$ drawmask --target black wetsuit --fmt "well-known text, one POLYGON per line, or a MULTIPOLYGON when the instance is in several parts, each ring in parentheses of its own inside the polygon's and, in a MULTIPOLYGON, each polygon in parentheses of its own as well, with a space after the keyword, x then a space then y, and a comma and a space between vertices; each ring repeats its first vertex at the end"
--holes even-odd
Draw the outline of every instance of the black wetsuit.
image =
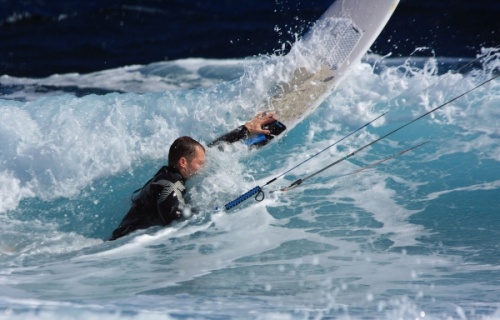
POLYGON ((183 210, 185 205, 184 197, 185 193, 185 180, 176 168, 163 166, 155 175, 140 191, 138 195, 133 199, 131 207, 118 228, 114 230, 110 240, 114 240, 136 230, 148 228, 152 226, 161 225, 165 226, 182 217, 183 210))
MULTIPOLYGON (((139 229, 144 229, 158 225, 166 226, 172 222, 183 217, 183 210, 187 208, 184 200, 184 196, 186 192, 185 184, 185 180, 176 168, 168 166, 164 166, 145 185, 134 198, 131 207, 118 228, 114 230, 110 240, 115 240, 132 232, 139 229)), ((245 126, 241 126, 236 129, 218 138, 207 146, 211 147, 219 145, 223 143, 232 143, 248 137, 250 133, 245 126)))
POLYGON ((212 142, 208 144, 208 147, 216 146, 221 144, 222 143, 232 143, 249 137, 249 131, 246 126, 242 125, 228 133, 221 136, 212 142))

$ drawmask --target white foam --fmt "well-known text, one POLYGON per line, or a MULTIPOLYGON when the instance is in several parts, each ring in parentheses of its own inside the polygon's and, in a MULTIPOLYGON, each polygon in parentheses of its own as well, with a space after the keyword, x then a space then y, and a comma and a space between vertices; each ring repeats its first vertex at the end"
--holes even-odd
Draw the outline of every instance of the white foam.
POLYGON ((146 65, 135 65, 85 74, 74 73, 66 74, 57 74, 44 78, 21 78, 4 75, 0 76, 0 85, 12 87, 11 91, 3 95, 3 99, 30 101, 49 96, 59 96, 73 92, 77 94, 81 91, 89 90, 98 93, 112 92, 133 93, 140 93, 163 92, 167 91, 209 87, 222 82, 237 79, 242 75, 244 66, 250 64, 252 60, 219 60, 211 59, 191 58, 173 61, 159 62, 146 65), (38 88, 45 88, 39 91, 38 88))
POLYGON ((468 186, 464 187, 450 189, 448 190, 444 190, 437 192, 430 193, 426 198, 425 200, 428 201, 435 200, 439 198, 441 196, 456 192, 470 191, 493 190, 500 189, 500 179, 495 181, 478 184, 468 186))
POLYGON ((11 173, 7 171, 2 171, 0 174, 0 213, 15 209, 23 198, 33 197, 34 193, 26 186, 21 186, 21 181, 18 179, 11 173))

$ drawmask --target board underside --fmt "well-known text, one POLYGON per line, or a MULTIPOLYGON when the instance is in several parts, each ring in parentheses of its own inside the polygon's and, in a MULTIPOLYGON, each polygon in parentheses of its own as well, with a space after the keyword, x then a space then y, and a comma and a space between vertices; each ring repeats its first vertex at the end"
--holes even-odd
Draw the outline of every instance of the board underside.
POLYGON ((290 129, 314 111, 331 93, 353 66, 358 63, 378 36, 392 14, 399 0, 337 0, 314 25, 312 29, 303 39, 296 43, 288 55, 282 58, 292 61, 299 55, 302 59, 307 61, 307 65, 297 66, 288 77, 289 81, 277 83, 271 90, 270 97, 261 109, 275 111, 282 122, 290 129))

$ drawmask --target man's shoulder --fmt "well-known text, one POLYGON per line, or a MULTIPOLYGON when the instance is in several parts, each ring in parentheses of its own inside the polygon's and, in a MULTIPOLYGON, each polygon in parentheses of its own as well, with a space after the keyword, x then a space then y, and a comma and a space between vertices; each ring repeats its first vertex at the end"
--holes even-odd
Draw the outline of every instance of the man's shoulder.
POLYGON ((153 179, 153 183, 158 181, 163 180, 169 181, 173 183, 180 182, 184 185, 184 180, 182 176, 179 172, 174 169, 170 167, 164 166, 158 172, 153 179))

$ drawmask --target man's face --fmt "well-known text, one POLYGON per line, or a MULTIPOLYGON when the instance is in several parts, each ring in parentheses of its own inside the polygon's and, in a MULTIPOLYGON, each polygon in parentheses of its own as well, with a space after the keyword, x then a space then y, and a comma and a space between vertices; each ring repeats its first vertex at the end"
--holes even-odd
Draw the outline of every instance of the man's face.
POLYGON ((185 179, 189 179, 200 171, 204 165, 206 160, 205 157, 205 153, 203 149, 199 147, 196 147, 196 150, 195 155, 191 161, 190 161, 186 159, 185 164, 186 165, 181 165, 181 173, 185 179))

